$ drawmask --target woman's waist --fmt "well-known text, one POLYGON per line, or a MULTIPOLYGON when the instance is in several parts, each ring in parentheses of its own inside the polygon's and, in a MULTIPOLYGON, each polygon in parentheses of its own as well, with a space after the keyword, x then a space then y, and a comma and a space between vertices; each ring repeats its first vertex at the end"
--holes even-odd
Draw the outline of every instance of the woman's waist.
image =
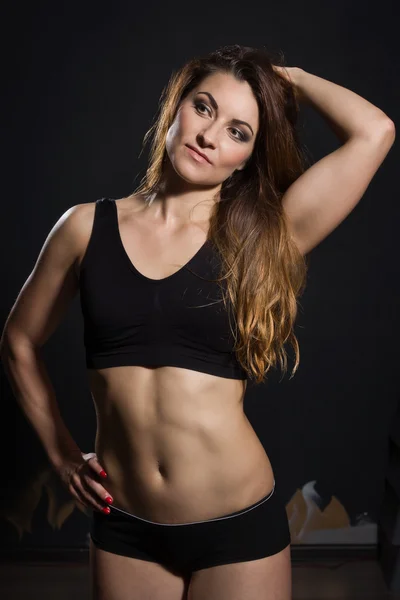
POLYGON ((199 436, 184 436, 137 440, 133 447, 128 447, 112 437, 98 434, 96 440, 96 451, 98 458, 108 475, 105 486, 114 500, 114 506, 150 520, 180 519, 186 515, 188 519, 205 518, 205 513, 239 507, 256 500, 273 487, 274 476, 268 456, 251 426, 246 426, 245 419, 242 430, 238 429, 230 439, 224 438, 213 444, 199 436))

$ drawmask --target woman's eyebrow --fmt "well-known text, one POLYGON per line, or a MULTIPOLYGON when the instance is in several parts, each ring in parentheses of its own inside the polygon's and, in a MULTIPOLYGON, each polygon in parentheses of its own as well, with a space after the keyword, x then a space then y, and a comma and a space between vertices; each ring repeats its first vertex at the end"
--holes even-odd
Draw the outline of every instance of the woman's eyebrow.
MULTIPOLYGON (((203 94, 207 95, 213 108, 213 109, 217 111, 219 107, 215 99, 212 95, 211 93, 204 91, 200 91, 196 93, 199 94, 203 94)), ((242 124, 247 126, 251 131, 254 136, 254 134, 253 130, 249 123, 246 122, 238 119, 232 119, 231 122, 237 124, 242 124)))

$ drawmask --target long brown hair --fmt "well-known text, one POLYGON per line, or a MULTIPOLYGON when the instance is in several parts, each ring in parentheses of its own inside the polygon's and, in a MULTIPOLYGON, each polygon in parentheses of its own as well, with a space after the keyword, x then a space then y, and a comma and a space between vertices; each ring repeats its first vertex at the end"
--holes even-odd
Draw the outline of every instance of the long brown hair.
POLYGON ((147 202, 161 185, 166 152, 166 137, 181 101, 206 77, 217 72, 229 73, 238 80, 248 82, 258 103, 259 115, 259 128, 252 154, 244 169, 236 171, 223 183, 211 213, 208 237, 215 245, 222 259, 218 281, 226 280, 223 298, 226 306, 229 299, 236 321, 235 350, 238 361, 247 373, 249 378, 261 383, 269 369, 279 362, 283 373, 287 372, 287 357, 284 344, 290 342, 295 351, 295 362, 291 377, 295 374, 300 362, 299 344, 293 330, 297 312, 297 300, 304 290, 308 268, 306 261, 291 238, 281 199, 287 189, 307 168, 306 154, 298 139, 296 128, 299 107, 292 84, 274 71, 272 64, 283 66, 281 57, 274 61, 268 50, 236 45, 222 47, 204 57, 191 59, 172 75, 162 92, 159 104, 159 115, 144 137, 144 146, 152 135, 149 163, 145 174, 134 193, 143 194, 147 202))

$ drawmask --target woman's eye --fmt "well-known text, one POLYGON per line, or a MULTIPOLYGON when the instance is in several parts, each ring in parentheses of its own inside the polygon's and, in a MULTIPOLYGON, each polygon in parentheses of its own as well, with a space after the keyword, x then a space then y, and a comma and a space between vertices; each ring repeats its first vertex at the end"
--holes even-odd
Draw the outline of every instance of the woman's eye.
MULTIPOLYGON (((207 105, 202 102, 198 102, 193 105, 196 110, 201 114, 206 114, 200 110, 199 109, 203 107, 206 111, 207 112, 209 112, 207 105)), ((246 137, 241 131, 241 130, 235 128, 231 128, 232 131, 237 133, 238 135, 233 136, 235 137, 235 138, 241 141, 246 141, 246 137)))
POLYGON ((195 110, 199 110, 200 107, 203 107, 207 109, 207 113, 208 112, 208 108, 205 104, 200 102, 201 103, 197 103, 193 106, 197 109, 195 110))
POLYGON ((237 129, 233 128, 232 129, 233 131, 238 133, 240 135, 236 136, 236 137, 241 140, 244 141, 245 139, 245 137, 241 131, 237 129))

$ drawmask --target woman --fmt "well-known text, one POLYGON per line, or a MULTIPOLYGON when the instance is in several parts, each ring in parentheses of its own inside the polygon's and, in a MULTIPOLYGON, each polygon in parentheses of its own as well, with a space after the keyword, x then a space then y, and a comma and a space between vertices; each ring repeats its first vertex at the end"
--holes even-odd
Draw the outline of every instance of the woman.
POLYGON ((90 548, 93 597, 99 600, 151 599, 174 600, 291 599, 290 536, 286 514, 270 461, 242 409, 247 378, 261 383, 270 367, 288 368, 284 345, 289 339, 297 355, 293 375, 299 365, 299 350, 293 331, 299 293, 303 290, 306 274, 305 256, 353 210, 390 148, 395 137, 393 122, 379 109, 349 90, 299 69, 274 66, 266 51, 234 45, 192 60, 174 74, 163 94, 159 117, 147 135, 154 134, 150 163, 140 186, 130 196, 116 200, 106 198, 68 209, 50 232, 33 271, 21 291, 7 321, 2 338, 2 356, 17 399, 40 438, 54 468, 75 498, 92 511, 90 548), (85 328, 86 363, 97 414, 96 452, 83 456, 62 421, 39 350, 52 333, 79 289, 85 328), (344 144, 307 170, 295 129, 300 100, 319 110, 344 144))

